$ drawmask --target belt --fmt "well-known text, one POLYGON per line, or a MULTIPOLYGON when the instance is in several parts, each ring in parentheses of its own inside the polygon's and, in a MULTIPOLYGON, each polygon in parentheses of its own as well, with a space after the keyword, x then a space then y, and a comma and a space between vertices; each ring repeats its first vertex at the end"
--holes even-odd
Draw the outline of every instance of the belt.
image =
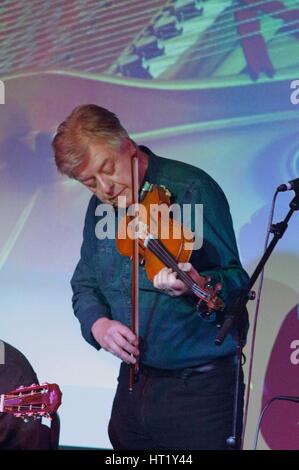
POLYGON ((236 365, 237 359, 235 355, 233 356, 220 357, 210 362, 198 366, 181 369, 163 369, 155 368, 141 364, 140 369, 145 375, 153 377, 172 377, 176 378, 185 379, 191 376, 230 366, 236 365))

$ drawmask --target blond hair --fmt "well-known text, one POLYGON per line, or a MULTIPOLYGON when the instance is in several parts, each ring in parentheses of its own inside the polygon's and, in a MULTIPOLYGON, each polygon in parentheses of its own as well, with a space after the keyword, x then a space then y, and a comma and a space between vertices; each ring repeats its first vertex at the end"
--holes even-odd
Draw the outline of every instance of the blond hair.
POLYGON ((60 173, 65 174, 72 178, 74 168, 81 164, 83 160, 88 154, 89 143, 99 142, 98 143, 104 142, 114 146, 120 146, 123 138, 128 136, 127 132, 122 126, 116 115, 108 110, 96 105, 90 104, 76 107, 68 117, 59 125, 52 143, 56 165, 60 173))

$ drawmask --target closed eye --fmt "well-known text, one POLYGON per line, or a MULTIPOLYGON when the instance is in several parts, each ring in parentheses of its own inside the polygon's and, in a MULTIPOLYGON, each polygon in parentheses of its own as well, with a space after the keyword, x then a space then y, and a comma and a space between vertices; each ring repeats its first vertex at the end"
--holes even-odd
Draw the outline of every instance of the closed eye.
POLYGON ((91 178, 89 179, 81 182, 85 185, 92 188, 96 187, 96 180, 95 178, 91 178))
POLYGON ((110 161, 112 160, 108 160, 105 164, 103 168, 102 167, 102 172, 108 175, 112 175, 114 172, 114 166, 113 162, 110 161))

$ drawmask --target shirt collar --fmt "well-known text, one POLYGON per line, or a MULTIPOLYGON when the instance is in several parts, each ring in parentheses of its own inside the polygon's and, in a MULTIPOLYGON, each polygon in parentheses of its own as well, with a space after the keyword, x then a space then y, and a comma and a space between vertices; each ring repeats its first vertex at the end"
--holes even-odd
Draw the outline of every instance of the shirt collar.
POLYGON ((142 145, 138 147, 140 150, 148 155, 148 166, 144 176, 144 178, 140 187, 140 191, 141 190, 145 182, 148 182, 154 184, 158 184, 157 179, 158 170, 159 166, 159 157, 152 152, 148 147, 142 145))

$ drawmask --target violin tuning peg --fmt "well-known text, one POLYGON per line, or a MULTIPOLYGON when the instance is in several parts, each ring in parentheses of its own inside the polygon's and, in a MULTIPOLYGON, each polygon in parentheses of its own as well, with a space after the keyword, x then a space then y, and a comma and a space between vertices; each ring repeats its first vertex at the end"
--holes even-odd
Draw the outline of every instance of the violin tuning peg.
POLYGON ((219 292, 222 288, 222 285, 219 281, 215 286, 215 291, 219 292))
POLYGON ((165 193, 166 196, 170 198, 171 198, 172 194, 166 187, 165 185, 160 185, 160 187, 164 189, 165 193))

